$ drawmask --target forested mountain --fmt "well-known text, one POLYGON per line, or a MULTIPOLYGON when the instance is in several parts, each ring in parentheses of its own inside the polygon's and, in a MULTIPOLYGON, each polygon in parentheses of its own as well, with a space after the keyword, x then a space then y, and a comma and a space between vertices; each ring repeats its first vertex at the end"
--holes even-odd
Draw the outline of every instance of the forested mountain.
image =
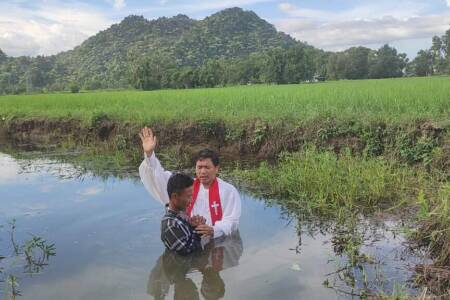
POLYGON ((260 18, 253 12, 235 8, 229 8, 214 14, 202 20, 194 20, 184 15, 179 15, 169 18, 164 17, 150 21, 141 16, 130 16, 89 38, 74 49, 51 56, 40 56, 35 58, 25 57, 11 58, 0 52, 0 93, 9 93, 38 90, 44 88, 50 90, 65 90, 71 82, 77 82, 81 87, 91 89, 125 87, 129 86, 129 68, 137 59, 157 54, 166 56, 177 66, 199 66, 207 59, 243 57, 251 53, 277 47, 286 48, 300 43, 287 35, 276 31, 274 26, 260 18))
POLYGON ((236 8, 229 8, 214 14, 202 20, 195 20, 181 14, 170 18, 163 17, 150 21, 141 16, 130 16, 89 38, 72 50, 49 56, 27 57, 9 57, 0 50, 0 94, 88 89, 121 88, 133 88, 145 89, 208 87, 255 83, 269 83, 282 84, 327 79, 332 80, 400 77, 405 76, 424 76, 438 74, 448 74, 450 70, 450 30, 441 37, 433 36, 433 45, 430 49, 420 51, 413 61, 409 62, 406 56, 387 44, 376 50, 363 47, 354 47, 338 52, 326 52, 294 39, 288 35, 277 31, 274 26, 257 16, 254 12, 236 8))

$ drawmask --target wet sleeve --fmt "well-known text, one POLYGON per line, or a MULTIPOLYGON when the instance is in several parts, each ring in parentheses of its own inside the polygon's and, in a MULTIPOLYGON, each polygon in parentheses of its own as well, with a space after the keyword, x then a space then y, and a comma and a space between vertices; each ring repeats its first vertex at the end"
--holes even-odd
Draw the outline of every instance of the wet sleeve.
POLYGON ((169 198, 167 192, 167 183, 172 173, 169 171, 164 170, 159 161, 156 157, 154 151, 150 158, 146 156, 146 155, 139 168, 139 174, 142 181, 146 189, 153 197, 155 199, 163 204, 167 204, 169 202, 169 198))

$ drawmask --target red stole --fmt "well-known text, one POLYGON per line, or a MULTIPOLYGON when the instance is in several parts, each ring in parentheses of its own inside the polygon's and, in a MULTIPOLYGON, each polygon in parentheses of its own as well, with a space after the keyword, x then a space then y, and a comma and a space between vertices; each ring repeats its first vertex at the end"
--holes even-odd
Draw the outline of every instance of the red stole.
MULTIPOLYGON (((219 192, 219 185, 216 177, 213 182, 209 188, 209 208, 211 216, 212 224, 213 226, 216 221, 220 221, 222 218, 222 209, 220 197, 219 192)), ((200 186, 200 181, 196 178, 193 185, 193 195, 192 200, 186 210, 186 212, 190 217, 199 192, 200 186)))

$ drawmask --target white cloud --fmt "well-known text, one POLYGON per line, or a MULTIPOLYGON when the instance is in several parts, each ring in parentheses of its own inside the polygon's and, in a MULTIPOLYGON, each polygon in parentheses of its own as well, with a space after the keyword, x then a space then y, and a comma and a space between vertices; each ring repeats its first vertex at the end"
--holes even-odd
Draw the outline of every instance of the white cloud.
POLYGON ((414 0, 403 0, 393 1, 379 0, 376 4, 370 3, 364 3, 349 9, 341 10, 335 10, 331 11, 327 10, 313 9, 304 8, 290 3, 282 3, 278 6, 281 11, 292 17, 298 17, 316 20, 328 21, 335 20, 367 20, 386 17, 392 17, 402 19, 423 15, 423 11, 428 8, 428 4, 414 0))
POLYGON ((71 49, 78 45, 88 37, 109 26, 112 22, 102 13, 97 11, 91 7, 81 4, 73 4, 73 6, 48 4, 41 3, 33 7, 24 7, 16 3, 0 3, 0 11, 8 11, 8 14, 0 14, 0 48, 8 55, 14 56, 25 55, 48 55, 71 49))
POLYGON ((298 17, 312 19, 330 19, 334 17, 336 13, 320 10, 312 9, 300 8, 297 6, 290 3, 282 3, 277 7, 283 12, 291 16, 292 17, 298 17))
POLYGON ((450 13, 444 13, 437 15, 426 15, 427 6, 414 0, 389 2, 379 0, 376 7, 372 4, 365 4, 345 10, 334 12, 323 10, 305 9, 289 3, 283 3, 278 6, 280 10, 289 16, 284 19, 279 19, 274 22, 277 28, 291 35, 300 40, 305 41, 312 45, 329 50, 341 50, 352 46, 363 45, 380 45, 386 43, 395 43, 400 41, 430 38, 434 35, 440 35, 447 29, 450 22, 450 13))
POLYGON ((200 11, 230 8, 231 7, 243 7, 260 3, 271 2, 273 1, 269 0, 223 0, 221 1, 201 1, 197 3, 193 3, 183 6, 187 9, 191 11, 200 11))
POLYGON ((179 4, 167 5, 169 1, 165 0, 160 1, 161 6, 153 6, 149 8, 138 9, 135 13, 145 13, 150 12, 154 14, 157 13, 163 13, 176 14, 180 13, 185 14, 192 14, 217 10, 234 7, 244 7, 248 6, 262 3, 275 2, 275 0, 224 0, 220 1, 216 0, 202 1, 192 1, 187 4, 179 4))
POLYGON ((126 4, 125 0, 114 0, 114 1, 113 5, 114 9, 118 9, 118 10, 123 8, 127 5, 126 4))

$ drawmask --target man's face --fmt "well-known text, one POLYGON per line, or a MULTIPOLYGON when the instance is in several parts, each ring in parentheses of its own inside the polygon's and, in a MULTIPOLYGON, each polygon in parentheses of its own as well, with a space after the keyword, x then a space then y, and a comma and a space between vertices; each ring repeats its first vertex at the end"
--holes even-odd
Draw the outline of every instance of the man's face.
POLYGON ((202 184, 207 185, 211 184, 216 177, 219 170, 219 166, 215 166, 210 158, 206 158, 208 159, 198 160, 196 163, 196 175, 202 184))
POLYGON ((191 186, 185 189, 180 193, 179 194, 175 193, 173 197, 173 201, 177 209, 181 211, 185 211, 185 210, 189 204, 192 199, 193 190, 193 186, 191 186))

